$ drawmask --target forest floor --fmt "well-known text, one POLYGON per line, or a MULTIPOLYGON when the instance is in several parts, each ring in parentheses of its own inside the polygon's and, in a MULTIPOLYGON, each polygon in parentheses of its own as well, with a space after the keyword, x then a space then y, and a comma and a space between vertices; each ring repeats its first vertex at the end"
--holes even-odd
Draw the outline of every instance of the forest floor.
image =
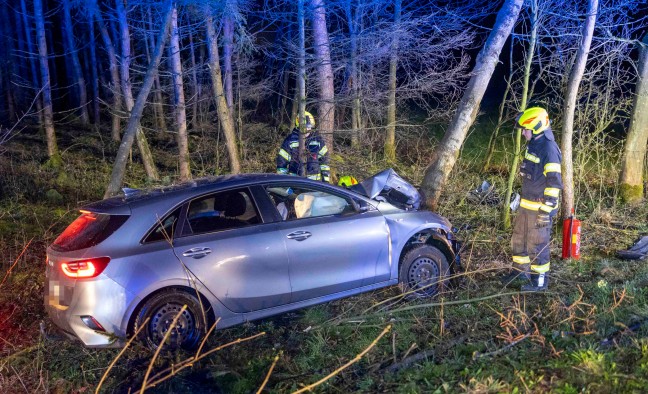
MULTIPOLYGON (((392 329, 362 358, 314 390, 318 392, 481 392, 639 392, 648 387, 648 263, 615 259, 615 251, 629 247, 638 236, 648 233, 648 207, 622 208, 614 202, 614 179, 588 178, 579 183, 578 205, 583 223, 582 258, 577 261, 560 261, 559 227, 555 226, 550 290, 541 294, 520 294, 516 287, 504 288, 498 279, 510 264, 509 231, 499 230, 499 207, 471 204, 465 195, 487 178, 502 192, 506 176, 506 164, 499 155, 499 170, 480 175, 485 132, 471 134, 439 210, 460 229, 457 235, 464 243, 462 258, 466 270, 461 285, 433 300, 402 300, 396 286, 215 332, 205 348, 209 349, 264 332, 256 338, 219 350, 150 390, 154 392, 257 392, 277 355, 278 360, 264 390, 268 392, 292 392, 321 379, 354 358, 370 345, 389 324, 392 329)), ((75 208, 85 202, 100 199, 109 176, 117 146, 106 134, 62 125, 57 129, 64 163, 63 171, 48 167, 43 135, 29 127, 0 148, 0 304, 0 392, 37 392, 74 393, 92 392, 120 350, 85 349, 77 342, 56 338, 42 307, 45 247, 76 217, 75 208)), ((139 390, 153 354, 134 343, 114 365, 102 387, 101 392, 131 392, 139 390)), ((273 172, 275 152, 282 136, 268 137, 263 124, 245 131, 244 168, 250 172, 273 172)), ((427 135, 414 140, 405 138, 399 146, 401 160, 393 168, 415 183, 420 182, 431 149, 427 135)), ((339 172, 361 178, 388 167, 378 155, 340 146, 332 162, 339 172)), ((213 174, 226 156, 211 133, 196 133, 192 138, 192 158, 196 175, 213 174)), ((162 173, 175 173, 174 144, 171 134, 160 134, 150 137, 162 173)), ((147 186, 135 152, 126 184, 130 187, 147 186)), ((154 373, 179 362, 184 355, 163 354, 153 365, 154 373)))

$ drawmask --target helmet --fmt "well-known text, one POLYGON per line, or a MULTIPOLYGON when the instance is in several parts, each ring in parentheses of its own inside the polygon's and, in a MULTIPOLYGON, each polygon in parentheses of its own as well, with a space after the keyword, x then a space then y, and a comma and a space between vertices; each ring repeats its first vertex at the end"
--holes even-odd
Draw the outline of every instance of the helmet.
MULTIPOLYGON (((315 127, 316 123, 315 124, 315 119, 311 113, 305 110, 304 114, 305 122, 305 126, 306 126, 303 131, 305 132, 309 131, 313 128, 315 127)), ((295 120, 295 126, 299 128, 299 115, 295 120)))
POLYGON ((546 110, 540 107, 527 108, 523 113, 518 116, 517 123, 518 127, 531 130, 534 135, 540 134, 548 128, 550 124, 549 116, 546 110))
POLYGON ((353 176, 347 175, 346 176, 342 176, 339 180, 338 185, 340 186, 347 187, 358 184, 358 182, 353 176))

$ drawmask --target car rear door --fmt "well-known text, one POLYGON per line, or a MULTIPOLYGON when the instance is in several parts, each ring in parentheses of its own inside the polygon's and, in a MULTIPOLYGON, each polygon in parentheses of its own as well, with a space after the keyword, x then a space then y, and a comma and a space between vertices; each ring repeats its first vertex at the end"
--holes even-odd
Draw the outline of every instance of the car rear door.
POLYGON ((296 182, 288 183, 267 184, 265 189, 282 214, 283 221, 279 225, 286 246, 290 267, 290 274, 292 289, 291 301, 296 302, 352 289, 375 283, 378 267, 384 268, 390 264, 389 247, 389 230, 384 218, 379 212, 367 204, 361 213, 357 210, 352 197, 340 192, 333 188, 314 186, 310 184, 296 182))
POLYGON ((289 302, 291 290, 285 246, 277 224, 264 220, 248 188, 239 188, 210 194, 192 200, 189 204, 181 236, 175 239, 174 251, 191 272, 196 275, 225 306, 234 312, 241 313, 278 306, 289 302))

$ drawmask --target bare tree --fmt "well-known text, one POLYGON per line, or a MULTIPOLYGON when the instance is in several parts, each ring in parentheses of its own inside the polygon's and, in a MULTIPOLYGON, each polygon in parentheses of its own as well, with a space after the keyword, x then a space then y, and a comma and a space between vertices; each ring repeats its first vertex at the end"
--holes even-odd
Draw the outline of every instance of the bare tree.
POLYGON ((598 7, 598 0, 589 0, 585 22, 583 26, 581 42, 573 65, 567 85, 565 95, 565 106, 563 118, 562 138, 561 145, 563 157, 562 173, 563 179, 563 199, 562 203, 563 215, 568 215, 573 211, 574 203, 574 189, 572 147, 574 116, 579 86, 583 76, 592 40, 598 7))
POLYGON ((184 86, 182 76, 182 64, 180 54, 180 37, 178 25, 178 16, 177 9, 174 5, 173 9, 171 23, 171 33, 169 50, 170 52, 170 61, 174 92, 174 105, 176 121, 176 139, 179 152, 178 161, 179 159, 180 178, 183 182, 191 178, 187 130, 186 111, 184 91, 184 86))
POLYGON ((43 99, 43 121, 46 134, 48 154, 53 165, 60 165, 60 159, 53 121, 53 115, 52 100, 48 59, 48 55, 43 12, 43 5, 41 0, 34 0, 34 15, 36 26, 36 31, 41 80, 43 99))
MULTIPOLYGON (((396 35, 392 40, 391 51, 389 65, 389 80, 388 93, 387 116, 387 124, 385 141, 384 146, 384 153, 388 162, 394 162, 396 154, 395 147, 395 139, 396 135, 395 131, 396 127, 396 93, 397 77, 396 75, 398 63, 398 38, 396 35)), ((400 24, 401 12, 401 0, 394 0, 394 24, 398 26, 400 24)))
POLYGON ((139 127, 141 117, 149 94, 154 81, 154 77, 157 72, 164 48, 166 38, 171 22, 172 10, 174 10, 170 1, 165 6, 165 14, 151 62, 148 66, 141 89, 139 91, 130 115, 113 167, 110 180, 104 196, 106 198, 118 193, 123 181, 129 152, 135 139, 135 136, 139 127))
POLYGON ((457 110, 442 140, 436 148, 431 159, 431 164, 427 169, 421 186, 424 196, 426 205, 432 209, 436 209, 438 204, 441 192, 456 161, 461 147, 465 139, 468 130, 476 118, 482 98, 499 58, 502 47, 508 38, 519 15, 523 0, 506 0, 499 12, 494 26, 484 46, 478 56, 471 78, 457 110))
POLYGON ((87 105, 88 100, 87 97, 86 85, 75 42, 75 37, 73 29, 73 25, 71 15, 71 7, 70 0, 63 0, 63 14, 64 18, 63 23, 64 32, 66 47, 72 67, 72 72, 76 85, 82 123, 87 125, 89 122, 89 117, 87 105))
POLYGON ((220 124, 224 133, 230 162, 230 171, 234 174, 240 173, 241 169, 234 125, 233 118, 226 101, 223 85, 219 56, 218 41, 211 10, 209 10, 206 19, 206 25, 207 43, 209 51, 209 65, 212 82, 212 87, 220 124))
POLYGON ((625 143, 622 164, 620 183, 620 194, 623 201, 627 203, 635 203, 642 201, 644 192, 643 176, 644 172, 644 163, 646 155, 646 148, 648 141, 648 34, 646 34, 642 41, 643 45, 640 50, 637 81, 633 106, 629 128, 625 143))

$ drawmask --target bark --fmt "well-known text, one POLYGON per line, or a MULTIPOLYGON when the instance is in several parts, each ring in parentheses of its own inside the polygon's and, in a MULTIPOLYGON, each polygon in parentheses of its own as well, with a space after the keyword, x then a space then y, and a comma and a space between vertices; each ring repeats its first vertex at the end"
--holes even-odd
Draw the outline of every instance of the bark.
MULTIPOLYGON (((304 4, 304 0, 298 0, 298 25, 299 45, 298 62, 297 79, 298 89, 296 89, 297 102, 299 122, 300 127, 305 127, 305 108, 306 94, 305 83, 306 79, 305 58, 305 27, 304 4)), ((305 148, 305 143, 304 134, 300 132, 299 139, 299 150, 300 176, 306 176, 306 158, 304 154, 305 148)))
POLYGON ((111 80, 109 88, 112 95, 112 116, 111 135, 114 141, 120 141, 120 117, 119 112, 122 105, 121 101, 120 82, 119 73, 116 54, 114 45, 107 28, 106 24, 95 0, 93 0, 94 4, 92 6, 94 11, 94 16, 98 24, 107 54, 109 63, 109 68, 111 80))
POLYGON ((191 31, 189 32, 190 52, 191 69, 192 87, 192 119, 191 123, 194 130, 198 130, 198 103, 200 95, 200 88, 198 83, 197 72, 197 67, 195 53, 195 47, 193 39, 193 35, 191 31))
MULTIPOLYGON (((538 31, 538 5, 536 0, 531 1, 531 29, 527 51, 527 55, 524 65, 521 103, 519 110, 521 112, 525 111, 528 104, 530 75, 536 46, 538 31)), ((517 174, 522 152, 521 145, 522 136, 520 128, 515 128, 515 145, 513 151, 514 155, 509 174, 504 202, 501 213, 501 221, 504 229, 509 229, 511 226, 511 216, 510 205, 514 182, 515 178, 517 174)))
POLYGON ((484 46, 478 55, 474 69, 470 80, 455 114, 442 140, 433 153, 430 166, 427 168, 421 188, 424 195, 426 206, 432 209, 437 209, 441 192, 457 159, 461 147, 465 139, 468 130, 477 116, 482 98, 498 61, 501 50, 510 34, 519 14, 523 0, 507 0, 498 13, 495 24, 484 46))
MULTIPOLYGON (((131 82, 130 81, 130 66, 132 58, 130 48, 130 33, 125 9, 122 0, 116 0, 116 8, 119 26, 122 53, 120 65, 120 79, 126 110, 130 114, 134 105, 131 82)), ((159 180, 159 175, 151 151, 145 136, 141 128, 138 123, 136 138, 138 146, 140 152, 147 176, 151 180, 159 180)))
POLYGON ((206 18, 207 28, 207 40, 209 51, 209 65, 212 82, 213 93, 215 98, 219 121, 224 134, 229 157, 231 173, 236 174, 240 173, 240 163, 233 120, 231 113, 228 108, 224 93, 220 63, 217 37, 214 26, 213 18, 211 15, 206 18))
POLYGON ((333 153, 333 139, 335 110, 334 81, 330 52, 329 36, 326 23, 326 9, 324 4, 324 0, 311 0, 311 6, 313 7, 312 22, 313 37, 315 48, 315 55, 317 63, 317 80, 319 91, 318 114, 318 128, 328 148, 329 152, 333 153))
POLYGON ((157 72, 164 48, 165 39, 169 29, 171 19, 172 9, 171 4, 169 3, 163 25, 160 31, 152 60, 149 65, 142 85, 130 114, 118 152, 114 164, 109 184, 106 190, 104 197, 106 198, 118 193, 123 181, 128 157, 140 123, 141 116, 154 81, 154 77, 157 72))
MULTIPOLYGON (((398 40, 397 33, 395 33, 392 42, 389 67, 389 71, 387 117, 387 124, 384 151, 385 157, 388 162, 394 162, 395 158, 395 137, 396 115, 396 74, 398 62, 398 40)), ((395 0, 394 22, 396 27, 400 23, 401 15, 401 0, 395 0)))
POLYGON ((640 49, 638 73, 633 109, 631 116, 629 129, 625 143, 620 180, 620 196, 624 203, 636 203, 642 201, 644 190, 644 182, 643 177, 647 143, 648 143, 648 33, 641 41, 645 44, 640 49))
MULTIPOLYGON (((36 53, 32 39, 32 35, 28 18, 28 15, 25 0, 21 0, 21 10, 27 43, 27 49, 30 54, 36 53)), ((32 86, 36 95, 39 89, 38 75, 36 62, 38 61, 32 58, 28 59, 30 65, 32 82, 32 86)), ((38 114, 40 124, 44 125, 42 102, 41 97, 35 97, 36 107, 38 114)))
POLYGON ((352 98, 351 121, 351 144, 353 148, 359 146, 361 128, 360 113, 361 109, 360 104, 360 79, 358 63, 358 38, 359 18, 360 12, 356 10, 354 16, 352 9, 352 0, 348 0, 345 4, 345 11, 349 28, 350 40, 350 86, 352 98))
POLYGON ((76 85, 78 102, 82 124, 89 124, 89 117, 87 105, 87 97, 86 84, 75 43, 71 14, 71 9, 70 0, 63 0, 64 30, 65 42, 70 59, 70 63, 72 67, 72 74, 76 85))
POLYGON ((223 64, 225 97, 230 113, 233 114, 233 81, 232 83, 233 76, 232 61, 233 51, 234 29, 234 23, 231 17, 227 16, 223 18, 223 64))
POLYGON ((48 60, 47 44, 46 40, 44 19, 43 12, 43 5, 41 0, 34 0, 34 14, 36 26, 36 32, 40 69, 43 103, 43 124, 46 134, 48 154, 53 164, 57 164, 60 159, 53 121, 53 116, 52 101, 48 60))
POLYGON ((180 181, 186 181, 191 179, 191 175, 188 144, 185 98, 184 95, 184 86, 182 76, 182 67, 180 55, 179 36, 177 9, 175 6, 172 13, 170 45, 169 47, 170 53, 170 59, 174 93, 174 107, 176 122, 176 137, 179 153, 178 159, 179 161, 180 181))
POLYGON ((563 187, 563 191, 562 212, 564 216, 569 216, 573 210, 574 206, 574 190, 572 149, 573 125, 579 86, 583 76, 592 40, 598 7, 598 0, 589 0, 586 19, 583 27, 581 40, 569 78, 566 89, 565 106, 563 118, 562 139, 561 145, 563 157, 562 169, 563 187))

